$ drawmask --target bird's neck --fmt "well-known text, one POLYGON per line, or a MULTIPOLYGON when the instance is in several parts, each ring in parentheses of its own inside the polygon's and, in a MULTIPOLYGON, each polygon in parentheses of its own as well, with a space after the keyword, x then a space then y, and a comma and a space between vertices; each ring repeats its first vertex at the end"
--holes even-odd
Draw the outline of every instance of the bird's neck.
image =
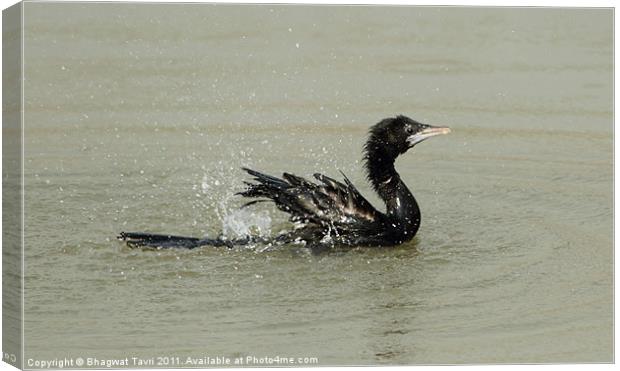
POLYGON ((387 211, 386 214, 389 224, 403 233, 405 239, 410 238, 417 232, 420 224, 420 211, 416 199, 401 179, 394 166, 396 155, 391 154, 383 150, 379 147, 367 147, 366 160, 366 167, 368 178, 375 190, 385 203, 387 211))

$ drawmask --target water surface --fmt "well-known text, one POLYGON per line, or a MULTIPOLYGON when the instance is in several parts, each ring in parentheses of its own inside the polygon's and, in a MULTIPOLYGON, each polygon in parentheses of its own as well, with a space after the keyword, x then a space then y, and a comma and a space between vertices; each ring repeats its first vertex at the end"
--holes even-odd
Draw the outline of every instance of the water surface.
POLYGON ((26 359, 155 357, 252 356, 317 357, 321 365, 554 362, 612 362, 612 117, 612 11, 603 9, 508 9, 407 7, 235 6, 210 5, 25 3, 25 180, 26 222, 25 313, 26 359), (381 206, 364 179, 360 153, 368 127, 383 118, 403 113, 426 123, 450 125, 453 134, 426 141, 398 160, 396 167, 417 198, 423 212, 421 229, 414 241, 395 248, 365 248, 315 255, 295 245, 274 250, 205 248, 191 251, 145 251, 129 249, 114 238, 119 231, 145 231, 202 236, 245 231, 276 233, 289 227, 285 215, 262 203, 247 213, 237 212, 245 165, 275 174, 287 171, 306 177, 317 171, 337 178, 341 169, 376 206, 381 206))

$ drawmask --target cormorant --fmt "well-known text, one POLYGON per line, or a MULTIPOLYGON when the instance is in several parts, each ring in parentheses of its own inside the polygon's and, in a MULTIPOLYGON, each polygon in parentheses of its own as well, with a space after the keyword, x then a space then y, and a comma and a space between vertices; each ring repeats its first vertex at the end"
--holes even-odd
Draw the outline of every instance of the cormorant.
POLYGON ((368 139, 364 147, 364 162, 367 178, 386 206, 386 213, 380 212, 367 201, 343 173, 344 183, 318 173, 313 175, 320 183, 311 182, 301 177, 285 172, 280 179, 248 168, 242 168, 253 177, 253 182, 244 182, 248 188, 238 194, 244 197, 256 199, 246 203, 242 208, 263 201, 273 201, 278 209, 290 214, 290 220, 298 226, 291 231, 270 238, 249 236, 241 239, 197 238, 158 234, 121 232, 118 237, 132 247, 179 248, 193 248, 203 246, 233 246, 251 243, 277 243, 304 242, 312 246, 391 246, 400 244, 412 239, 420 227, 421 215, 415 198, 394 168, 395 159, 422 141, 436 135, 449 133, 450 129, 446 127, 435 127, 418 122, 402 115, 392 118, 386 118, 370 128, 368 139))

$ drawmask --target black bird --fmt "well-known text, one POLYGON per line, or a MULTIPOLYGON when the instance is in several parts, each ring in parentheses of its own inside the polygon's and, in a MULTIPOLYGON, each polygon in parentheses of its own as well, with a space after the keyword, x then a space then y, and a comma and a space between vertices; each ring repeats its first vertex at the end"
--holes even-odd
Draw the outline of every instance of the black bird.
POLYGON ((424 140, 436 135, 449 133, 450 129, 446 127, 435 127, 415 121, 405 116, 400 115, 394 118, 387 118, 371 127, 368 139, 364 147, 364 161, 367 178, 386 206, 386 213, 380 212, 367 201, 343 173, 344 183, 318 173, 313 175, 320 183, 311 182, 301 177, 286 173, 280 179, 248 168, 243 169, 253 177, 253 182, 244 182, 248 187, 238 195, 256 199, 246 203, 243 207, 264 201, 273 201, 279 209, 290 214, 290 220, 297 226, 292 231, 270 238, 248 236, 240 239, 207 238, 203 239, 159 234, 121 232, 118 238, 125 241, 132 247, 139 246, 162 248, 193 248, 201 246, 233 246, 251 243, 276 243, 303 242, 313 246, 391 246, 400 244, 412 239, 420 227, 421 215, 415 198, 394 168, 396 158, 424 140))

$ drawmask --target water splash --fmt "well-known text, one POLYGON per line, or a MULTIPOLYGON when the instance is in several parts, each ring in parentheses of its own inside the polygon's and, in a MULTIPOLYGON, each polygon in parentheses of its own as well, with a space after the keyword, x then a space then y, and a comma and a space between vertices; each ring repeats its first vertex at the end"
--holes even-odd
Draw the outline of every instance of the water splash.
POLYGON ((217 215, 217 219, 221 221, 221 230, 217 232, 223 237, 228 239, 243 238, 247 236, 269 236, 271 233, 272 220, 268 211, 262 211, 254 209, 240 209, 238 205, 238 196, 235 196, 236 189, 227 184, 227 180, 236 179, 229 171, 221 170, 210 176, 204 173, 200 186, 203 194, 211 201, 211 205, 210 209, 217 215))
POLYGON ((224 215, 222 222, 222 235, 228 238, 241 238, 249 235, 258 236, 267 236, 271 234, 271 224, 272 220, 267 211, 257 211, 245 209, 237 209, 224 215))

